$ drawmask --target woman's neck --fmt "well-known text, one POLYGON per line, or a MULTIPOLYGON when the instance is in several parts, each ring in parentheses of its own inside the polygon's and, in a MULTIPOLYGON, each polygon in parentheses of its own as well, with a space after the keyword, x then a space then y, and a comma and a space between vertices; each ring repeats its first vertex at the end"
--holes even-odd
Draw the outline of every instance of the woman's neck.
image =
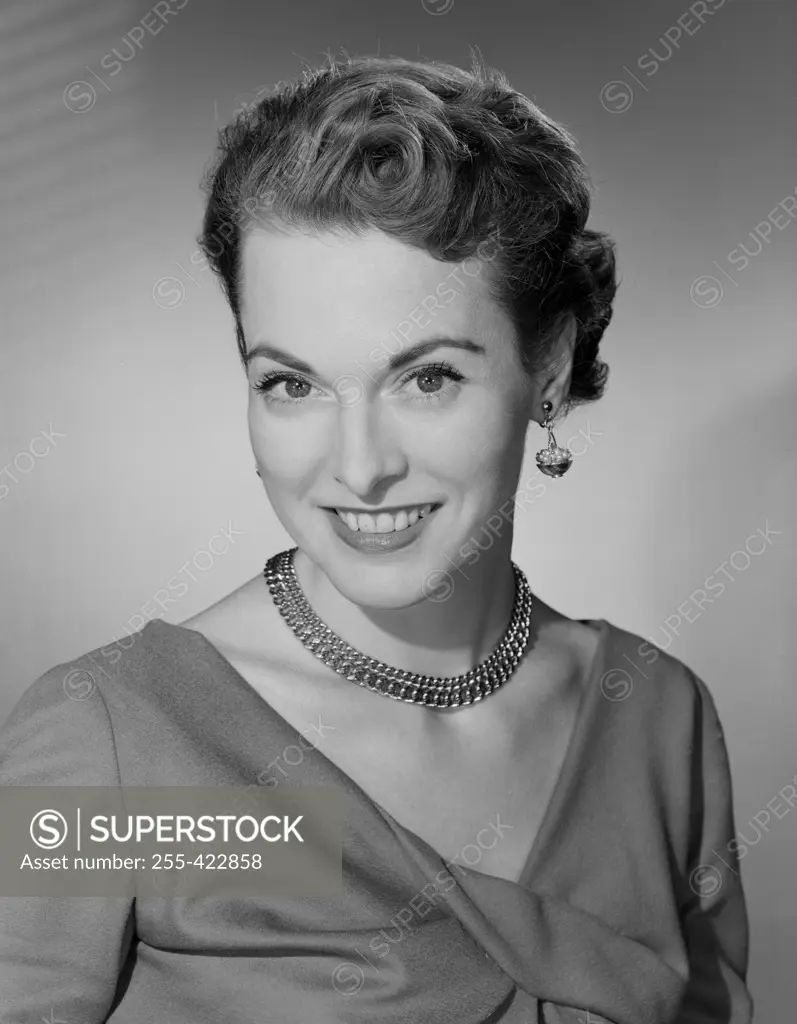
POLYGON ((492 549, 489 558, 485 556, 456 575, 456 582, 449 599, 437 601, 425 599, 407 608, 365 608, 347 599, 335 588, 326 575, 300 549, 295 558, 296 573, 306 598, 315 612, 329 628, 357 650, 392 667, 423 674, 447 677, 465 673, 489 656, 499 643, 511 619, 514 601, 515 583, 509 550, 492 549))

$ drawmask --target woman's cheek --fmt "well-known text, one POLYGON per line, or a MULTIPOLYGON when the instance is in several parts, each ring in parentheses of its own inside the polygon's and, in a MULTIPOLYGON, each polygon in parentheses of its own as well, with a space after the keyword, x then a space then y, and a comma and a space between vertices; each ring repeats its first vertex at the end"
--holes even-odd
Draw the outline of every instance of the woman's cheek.
POLYGON ((298 481, 308 472, 309 468, 324 458, 326 439, 329 435, 318 422, 310 422, 295 415, 286 414, 250 408, 249 427, 251 444, 257 460, 272 477, 298 481))
POLYGON ((452 467, 456 467, 459 473, 466 473, 476 477, 483 475, 491 476, 500 475, 503 463, 510 454, 512 438, 506 423, 502 421, 490 422, 471 418, 458 432, 454 443, 449 448, 446 461, 452 467))

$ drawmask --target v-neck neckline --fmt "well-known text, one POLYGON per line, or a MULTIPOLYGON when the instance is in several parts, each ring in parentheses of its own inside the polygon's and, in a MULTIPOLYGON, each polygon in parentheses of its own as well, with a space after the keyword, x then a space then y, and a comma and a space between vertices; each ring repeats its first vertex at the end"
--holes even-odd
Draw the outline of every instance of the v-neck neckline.
MULTIPOLYGON (((599 628, 599 636, 586 683, 583 688, 564 758, 538 828, 518 878, 513 880, 487 873, 465 865, 457 865, 457 869, 501 883, 527 888, 532 871, 539 868, 546 843, 559 825, 559 812, 566 801, 574 781, 575 767, 579 762, 591 719, 591 710, 600 693, 601 688, 598 682, 605 670, 606 654, 611 625, 606 619, 580 619, 574 621, 599 628)), ((264 708, 266 714, 274 717, 282 728, 298 741, 306 738, 283 716, 245 678, 204 634, 191 628, 155 619, 149 621, 142 632, 157 624, 198 636, 235 682, 251 698, 264 708)), ((334 761, 316 746, 311 746, 309 752, 320 758, 332 774, 344 780, 344 786, 354 790, 361 800, 368 804, 393 827, 430 852, 444 864, 449 861, 428 842, 396 819, 372 797, 334 761)))

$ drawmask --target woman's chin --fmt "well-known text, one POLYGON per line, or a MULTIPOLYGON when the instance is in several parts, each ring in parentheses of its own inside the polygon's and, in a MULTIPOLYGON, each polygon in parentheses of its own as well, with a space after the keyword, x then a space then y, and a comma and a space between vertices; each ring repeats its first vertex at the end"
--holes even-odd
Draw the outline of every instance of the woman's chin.
POLYGON ((322 567, 333 586, 347 600, 364 608, 379 609, 399 609, 412 607, 425 599, 422 587, 423 573, 416 570, 408 572, 408 567, 404 566, 401 570, 383 565, 355 575, 338 566, 326 561, 322 567))
POLYGON ((400 561, 381 558, 349 558, 348 553, 332 555, 328 546, 307 550, 308 557, 324 574, 332 585, 346 600, 364 608, 379 609, 399 609, 412 607, 427 599, 431 591, 429 580, 436 584, 441 574, 436 567, 440 555, 422 556, 400 561))

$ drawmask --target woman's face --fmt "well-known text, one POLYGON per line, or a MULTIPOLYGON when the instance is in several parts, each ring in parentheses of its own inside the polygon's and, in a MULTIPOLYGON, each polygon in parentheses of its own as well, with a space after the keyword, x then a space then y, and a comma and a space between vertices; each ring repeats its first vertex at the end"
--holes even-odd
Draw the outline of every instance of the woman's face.
MULTIPOLYGON (((242 246, 241 316, 249 357, 249 430, 257 465, 273 508, 289 535, 346 598, 366 607, 409 607, 428 595, 434 572, 473 563, 474 537, 487 547, 482 527, 514 495, 522 463, 528 422, 536 406, 536 388, 522 372, 511 323, 487 293, 488 262, 444 263, 375 231, 363 237, 277 233, 259 229, 247 235, 242 246)), ((505 556, 511 547, 511 527, 505 519, 500 539, 481 558, 505 556)))

